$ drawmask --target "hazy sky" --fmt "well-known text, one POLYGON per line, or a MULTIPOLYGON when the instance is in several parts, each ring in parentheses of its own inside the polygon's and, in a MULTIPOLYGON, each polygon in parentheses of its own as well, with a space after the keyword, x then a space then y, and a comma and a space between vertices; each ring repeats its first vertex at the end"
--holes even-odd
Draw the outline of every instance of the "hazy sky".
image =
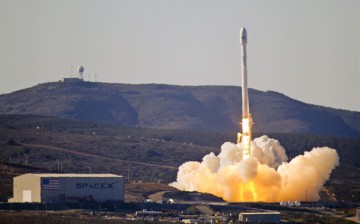
POLYGON ((219 1, 205 0, 57 0, 0 0, 0 95, 48 81, 56 81, 70 76, 72 66, 75 73, 78 64, 85 66, 85 78, 93 80, 96 72, 98 81, 117 83, 159 83, 183 85, 241 85, 240 64, 239 30, 244 25, 248 31, 248 79, 250 88, 276 91, 305 102, 338 108, 360 111, 360 1, 356 0, 247 0, 219 1))

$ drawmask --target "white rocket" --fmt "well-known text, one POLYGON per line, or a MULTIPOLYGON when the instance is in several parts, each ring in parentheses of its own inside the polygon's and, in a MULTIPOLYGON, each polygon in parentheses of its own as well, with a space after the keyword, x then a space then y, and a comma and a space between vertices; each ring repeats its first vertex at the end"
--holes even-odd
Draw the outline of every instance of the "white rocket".
POLYGON ((247 32, 245 28, 243 26, 240 31, 240 36, 241 54, 241 58, 242 78, 242 116, 245 117, 249 115, 250 114, 249 107, 248 91, 247 82, 247 54, 246 50, 247 38, 247 32))
POLYGON ((247 55, 246 51, 247 39, 247 32, 245 28, 243 27, 240 31, 240 35, 241 57, 242 79, 242 123, 241 121, 242 129, 242 133, 238 133, 238 143, 240 143, 241 142, 243 150, 243 156, 246 157, 251 156, 251 129, 253 122, 252 123, 252 118, 250 113, 249 104, 248 90, 247 83, 247 55))

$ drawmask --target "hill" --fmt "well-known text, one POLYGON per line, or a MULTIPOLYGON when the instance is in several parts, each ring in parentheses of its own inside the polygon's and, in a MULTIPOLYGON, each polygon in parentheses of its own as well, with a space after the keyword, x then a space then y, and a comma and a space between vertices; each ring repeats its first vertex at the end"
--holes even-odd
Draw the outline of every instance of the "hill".
MULTIPOLYGON (((238 131, 241 114, 241 88, 228 86, 180 86, 153 84, 134 85, 84 82, 74 83, 50 82, 7 94, 0 95, 0 114, 32 114, 54 116, 83 121, 90 121, 138 127, 170 129, 178 129, 212 131, 218 132, 223 131, 238 131)), ((301 133, 360 138, 360 112, 354 112, 334 109, 303 103, 278 93, 270 91, 266 92, 250 89, 250 107, 255 123, 253 131, 267 133, 301 133)))
MULTIPOLYGON (((187 161, 200 161, 207 154, 211 152, 218 154, 222 143, 229 141, 235 141, 235 133, 206 132, 202 131, 153 129, 126 127, 102 123, 84 122, 37 115, 0 115, 0 161, 8 167, 16 165, 25 165, 39 168, 50 172, 101 173, 112 173, 123 175, 128 182, 137 181, 148 181, 169 183, 175 180, 179 165, 187 161)), ((326 195, 336 195, 336 199, 357 201, 360 197, 360 160, 360 140, 346 138, 301 134, 267 134, 271 137, 276 138, 285 148, 290 159, 317 146, 327 146, 337 149, 340 157, 341 165, 335 169, 326 187, 326 195)), ((5 172, 0 173, 3 183, 8 183, 0 188, 4 193, 0 194, 4 198, 11 190, 9 184, 11 180, 3 181, 5 172)), ((15 174, 20 172, 9 171, 15 174)), ((254 137, 260 136, 259 132, 254 137)), ((5 179, 10 177, 5 175, 5 179)))

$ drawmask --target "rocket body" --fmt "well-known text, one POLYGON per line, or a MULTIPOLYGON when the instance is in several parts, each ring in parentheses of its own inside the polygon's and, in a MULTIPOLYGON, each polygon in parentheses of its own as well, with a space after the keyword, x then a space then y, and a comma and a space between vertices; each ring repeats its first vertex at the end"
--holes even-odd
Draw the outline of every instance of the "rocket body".
POLYGON ((240 35, 241 57, 241 61, 242 83, 242 120, 241 124, 242 128, 242 133, 239 133, 238 138, 238 143, 242 144, 243 153, 243 157, 247 157, 251 156, 251 140, 252 134, 251 136, 252 118, 250 113, 249 104, 248 90, 247 81, 247 54, 246 50, 247 40, 247 32, 245 28, 240 29, 240 35))
POLYGON ((242 28, 240 32, 240 36, 241 56, 241 61, 242 81, 242 115, 243 117, 247 117, 250 113, 249 108, 248 89, 247 82, 247 54, 246 50, 247 38, 247 33, 245 28, 242 28))

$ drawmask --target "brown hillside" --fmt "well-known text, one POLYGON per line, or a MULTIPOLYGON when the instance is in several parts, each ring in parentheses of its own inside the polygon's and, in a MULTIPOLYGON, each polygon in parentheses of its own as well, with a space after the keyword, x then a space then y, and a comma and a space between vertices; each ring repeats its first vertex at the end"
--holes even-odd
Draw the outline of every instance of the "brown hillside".
MULTIPOLYGON (((54 82, 39 85, 26 89, 7 94, 0 95, 0 114, 29 114, 46 115, 85 121, 90 121, 141 127, 169 129, 185 129, 211 131, 238 131, 241 114, 241 88, 228 86, 180 86, 153 84, 140 85, 93 83, 89 82, 71 83, 54 82)), ((264 92, 250 89, 250 107, 255 123, 253 131, 267 133, 303 133, 360 138, 360 112, 355 112, 338 110, 316 106, 297 101, 286 96, 275 92, 264 92)))

